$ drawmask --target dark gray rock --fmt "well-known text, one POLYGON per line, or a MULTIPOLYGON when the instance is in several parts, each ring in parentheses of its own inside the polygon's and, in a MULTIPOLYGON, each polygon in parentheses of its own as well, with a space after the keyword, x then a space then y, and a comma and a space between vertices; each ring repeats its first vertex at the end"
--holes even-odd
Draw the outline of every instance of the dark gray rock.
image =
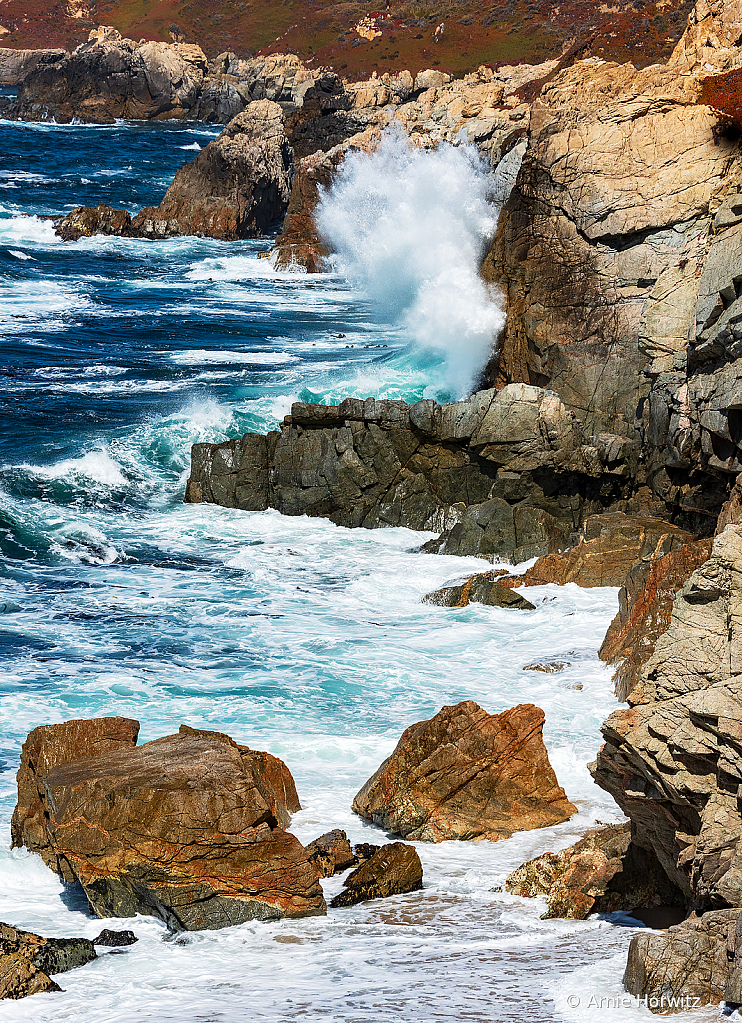
POLYGON ((554 395, 539 388, 514 385, 502 389, 479 392, 465 401, 444 405, 425 400, 411 406, 398 401, 348 399, 336 407, 296 402, 280 430, 263 437, 253 434, 218 445, 195 444, 185 501, 192 503, 208 502, 252 511, 272 507, 285 514, 325 517, 341 526, 400 526, 443 533, 440 539, 425 545, 424 551, 521 559, 566 548, 585 515, 621 498, 629 484, 614 470, 622 448, 614 446, 612 466, 605 470, 595 446, 585 442, 578 422, 554 395))
POLYGON ((381 847, 365 862, 350 874, 344 881, 344 890, 330 902, 331 908, 346 907, 374 899, 415 891, 422 888, 423 871, 421 861, 414 847, 400 842, 394 842, 381 847))

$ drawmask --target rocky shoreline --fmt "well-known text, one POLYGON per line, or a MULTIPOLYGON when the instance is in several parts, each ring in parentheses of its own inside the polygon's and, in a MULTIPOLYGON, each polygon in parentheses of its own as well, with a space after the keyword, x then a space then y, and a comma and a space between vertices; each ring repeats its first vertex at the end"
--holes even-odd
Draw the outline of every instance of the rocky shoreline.
MULTIPOLYGON (((102 28, 72 54, 27 60, 16 101, 1 101, 3 117, 106 123, 117 117, 199 119, 226 124, 224 131, 176 176, 160 206, 138 212, 81 206, 55 224, 61 238, 72 241, 97 233, 146 238, 199 234, 226 240, 264 236, 283 223, 273 251, 276 264, 318 271, 327 252, 311 216, 319 194, 350 149, 372 150, 395 121, 423 148, 464 140, 476 144, 492 169, 503 211, 481 274, 506 294, 507 318, 501 342, 472 397, 448 404, 348 399, 337 406, 295 403, 278 431, 194 447, 185 502, 322 517, 346 527, 400 526, 439 534, 423 551, 517 562, 539 558, 521 577, 478 574, 427 598, 446 607, 480 600, 528 613, 528 585, 621 586, 620 610, 601 647, 602 659, 617 666, 616 693, 630 705, 607 718, 593 777, 615 800, 630 823, 589 834, 569 850, 531 860, 509 876, 504 888, 525 897, 547 896, 547 915, 581 919, 593 912, 672 908, 685 918, 672 927, 632 938, 624 982, 629 993, 661 1003, 664 996, 742 1003, 742 737, 740 733, 742 566, 742 393, 739 322, 742 318, 742 170, 739 123, 728 112, 702 102, 708 82, 742 70, 742 16, 735 0, 699 0, 669 62, 641 69, 580 57, 579 46, 540 67, 484 68, 458 82, 435 70, 352 83, 286 56, 243 61, 227 53, 210 62, 196 46, 132 42, 102 28)), ((137 722, 102 719, 35 729, 24 747, 12 841, 36 852, 67 881, 79 881, 99 915, 155 914, 175 931, 327 912, 318 878, 355 865, 333 907, 420 888, 423 868, 404 842, 352 852, 343 832, 322 836, 307 850, 286 830, 299 801, 286 765, 217 733, 191 729, 136 747, 137 722), (143 844, 132 823, 141 819, 153 829, 143 844), (210 815, 215 800, 224 809, 218 832, 210 815), (187 835, 171 832, 173 817, 188 821, 187 835)), ((493 839, 568 818, 573 809, 545 757, 538 707, 517 707, 493 719, 475 704, 460 704, 406 730, 396 751, 357 794, 353 809, 379 826, 413 840, 493 839), (524 776, 510 770, 513 750, 528 750, 524 776), (510 812, 486 818, 492 801, 510 812)))

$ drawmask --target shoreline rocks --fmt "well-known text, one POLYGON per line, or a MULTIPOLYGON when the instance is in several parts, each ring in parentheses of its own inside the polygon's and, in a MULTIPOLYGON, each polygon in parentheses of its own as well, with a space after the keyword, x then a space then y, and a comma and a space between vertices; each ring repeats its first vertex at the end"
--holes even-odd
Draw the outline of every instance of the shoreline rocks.
POLYGON ((364 818, 394 834, 420 841, 473 840, 497 841, 519 831, 539 828, 566 821, 577 811, 558 784, 543 743, 544 712, 533 705, 522 705, 492 716, 471 700, 444 708, 432 718, 410 726, 404 732, 391 756, 384 762, 353 799, 352 809, 364 818))
POLYGON ((249 750, 221 733, 181 726, 180 733, 135 746, 138 723, 119 718, 37 727, 25 742, 18 776, 19 800, 13 820, 13 842, 37 852, 64 880, 81 882, 92 911, 100 916, 132 916, 138 913, 157 916, 172 930, 197 930, 224 926, 249 920, 324 914, 326 909, 317 875, 299 841, 285 830, 291 819, 284 799, 296 810, 299 804, 288 769, 276 758, 249 750))
POLYGON ((279 431, 263 436, 254 433, 220 444, 195 444, 192 449, 191 473, 186 488, 185 503, 211 503, 248 510, 275 508, 284 514, 326 517, 339 525, 370 528, 397 526, 443 532, 439 539, 424 544, 423 551, 521 560, 571 546, 571 536, 587 514, 622 505, 628 498, 631 481, 629 464, 604 465, 598 449, 585 438, 574 415, 567 412, 556 396, 533 386, 511 385, 506 388, 479 392, 467 400, 441 406, 428 399, 409 406, 403 402, 347 399, 336 407, 296 403, 279 431))
POLYGON ((500 582, 489 573, 483 573, 471 577, 461 584, 446 586, 424 596, 421 602, 437 606, 448 607, 465 607, 472 603, 519 610, 535 610, 535 605, 522 596, 500 582))
POLYGON ((546 853, 527 862, 509 874, 501 890, 524 897, 547 897, 547 909, 541 918, 584 919, 592 913, 608 913, 683 904, 682 895, 672 884, 653 853, 635 846, 631 840, 631 823, 591 829, 574 845, 558 853, 546 853))
POLYGON ((344 889, 330 901, 331 908, 349 907, 362 902, 404 894, 422 889, 423 885, 423 868, 418 854, 412 846, 399 842, 394 842, 382 846, 368 859, 353 871, 343 882, 344 889))

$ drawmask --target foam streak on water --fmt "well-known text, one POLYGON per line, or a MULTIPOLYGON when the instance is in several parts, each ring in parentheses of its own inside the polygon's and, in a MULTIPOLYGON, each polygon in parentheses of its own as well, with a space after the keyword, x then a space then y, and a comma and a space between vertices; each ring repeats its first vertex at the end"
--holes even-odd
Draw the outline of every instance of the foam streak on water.
MULTIPOLYGON (((466 363, 471 337, 457 350, 423 351, 428 341, 407 322, 382 323, 374 306, 340 275, 283 275, 257 256, 266 240, 233 245, 194 238, 154 243, 98 238, 63 245, 34 213, 54 213, 72 200, 135 207, 160 202, 164 178, 190 155, 181 147, 208 140, 211 127, 118 125, 104 128, 0 124, 1 179, 14 185, 0 200, 0 622, 0 919, 49 935, 96 935, 107 922, 89 919, 79 890, 65 889, 35 856, 7 848, 21 743, 36 724, 119 713, 142 721, 142 742, 176 730, 181 722, 214 728, 283 757, 294 773, 303 805, 291 828, 305 843, 331 827, 345 827, 352 840, 381 841, 386 837, 349 812, 353 794, 391 751, 405 726, 461 699, 474 699, 492 713, 526 701, 546 709, 545 737, 553 766, 580 814, 567 824, 496 843, 417 845, 426 870, 424 891, 304 921, 254 924, 171 939, 156 920, 131 921, 140 943, 59 978, 65 993, 0 1004, 0 1021, 99 1023, 244 1023, 294 1020, 370 1023, 409 1021, 583 1021, 567 996, 616 991, 631 929, 606 922, 541 921, 542 904, 492 892, 524 858, 569 844, 595 821, 619 819, 612 801, 592 784, 585 765, 598 751, 600 722, 615 707, 609 672, 594 653, 616 607, 616 591, 547 587, 531 590, 536 611, 524 613, 475 606, 449 610, 420 603, 425 592, 485 567, 486 562, 418 554, 424 535, 403 530, 351 531, 317 520, 182 504, 191 444, 274 428, 296 399, 329 401, 368 394, 412 400, 450 388, 438 370, 466 363), (523 670, 532 660, 564 660, 565 671, 552 675, 523 670)), ((480 170, 448 149, 435 165, 450 197, 473 189, 471 206, 441 226, 449 255, 456 224, 471 232, 456 251, 474 253, 493 217, 479 190, 480 170)), ((405 278, 400 308, 425 310, 426 281, 443 281, 433 261, 421 276, 405 278)), ((411 156, 410 163, 411 197, 422 202, 434 183, 411 156)), ((410 255, 393 239, 393 259, 405 266, 410 255)), ((649 1018, 633 1008, 606 1018, 649 1018)), ((324 884, 330 897, 342 882, 334 878, 324 884)), ((394 175, 381 165, 383 187, 394 175)))

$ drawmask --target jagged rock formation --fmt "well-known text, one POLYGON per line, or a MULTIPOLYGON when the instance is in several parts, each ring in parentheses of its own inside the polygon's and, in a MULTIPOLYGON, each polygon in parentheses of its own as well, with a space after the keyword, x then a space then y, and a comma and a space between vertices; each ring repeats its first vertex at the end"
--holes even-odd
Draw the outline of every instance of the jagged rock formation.
POLYGON ((542 918, 585 919, 590 913, 607 913, 661 906, 670 906, 679 901, 679 893, 672 885, 653 853, 638 847, 631 842, 631 824, 627 823, 592 829, 574 845, 557 853, 548 852, 524 864, 509 874, 501 890, 524 897, 547 897, 547 909, 542 918))
POLYGON ((465 607, 472 603, 478 603, 491 606, 521 610, 534 610, 535 606, 520 594, 516 593, 510 588, 501 584, 491 573, 480 573, 469 578, 460 584, 445 586, 423 597, 423 603, 446 607, 465 607))
POLYGON ((414 847, 400 842, 383 845, 373 855, 350 874, 343 882, 344 888, 330 903, 332 908, 347 907, 369 900, 417 891, 422 888, 423 870, 419 856, 414 847))
POLYGON ((131 222, 131 233, 140 237, 168 237, 174 235, 200 235, 227 240, 261 236, 284 215, 289 199, 293 174, 293 155, 284 130, 281 106, 266 99, 252 103, 200 152, 196 159, 180 168, 159 207, 143 209, 131 222))
POLYGON ((737 802, 737 788, 742 782, 742 768, 738 762, 740 681, 742 673, 739 609, 742 592, 742 528, 730 524, 714 541, 712 557, 693 574, 674 599, 670 629, 657 640, 654 653, 643 668, 640 681, 629 694, 630 709, 614 712, 602 726, 606 741, 592 770, 597 783, 610 792, 633 823, 635 841, 643 848, 655 850, 668 876, 683 893, 689 907, 700 910, 742 905, 742 878, 737 847, 742 837, 742 819, 737 802))
POLYGON ((100 916, 156 915, 177 931, 220 927, 246 920, 314 915, 326 912, 316 873, 300 843, 283 829, 290 823, 289 807, 299 809, 293 780, 284 764, 269 754, 253 752, 222 734, 182 726, 178 734, 135 746, 138 723, 122 719, 101 719, 35 728, 24 745, 18 779, 19 800, 13 818, 13 842, 37 852, 67 880, 81 882, 92 910, 100 916))
POLYGON ((639 680, 642 668, 653 654, 658 639, 669 628, 673 601, 678 591, 711 554, 712 540, 708 539, 684 545, 658 558, 635 565, 628 574, 619 592, 619 611, 609 627, 599 651, 600 658, 610 664, 619 663, 613 677, 617 699, 624 701, 639 680))
POLYGON ((700 535, 709 535, 733 473, 741 466, 737 323, 740 313, 735 282, 742 234, 741 171, 738 142, 718 130, 717 114, 698 100, 703 76, 739 64, 737 4, 701 0, 671 62, 639 70, 592 59, 579 61, 550 80, 532 106, 527 147, 515 187, 501 215, 496 242, 486 262, 486 274, 507 287, 508 313, 501 356, 490 368, 491 381, 521 381, 553 388, 593 434, 606 430, 626 438, 641 455, 636 486, 650 485, 656 513, 670 515, 700 535))
POLYGON ((356 866, 359 861, 353 852, 345 830, 335 829, 312 841, 305 847, 309 861, 317 871, 319 877, 330 877, 342 872, 352 866, 356 866))
POLYGON ((557 782, 542 739, 544 711, 532 705, 521 705, 497 715, 490 715, 471 700, 443 709, 432 718, 412 725, 404 731, 392 755, 384 762, 353 799, 354 812, 393 833, 420 841, 469 840, 497 841, 519 831, 543 827, 569 819, 576 811, 557 782))
POLYGON ((207 502, 254 511, 272 507, 285 514, 322 516, 344 526, 404 526, 420 530, 446 530, 439 540, 424 545, 427 551, 523 559, 566 547, 585 515, 611 504, 620 508, 631 483, 631 466, 619 460, 604 463, 605 438, 584 438, 579 423, 554 395, 537 388, 514 385, 475 394, 471 399, 442 406, 428 399, 409 406, 402 402, 349 399, 334 407, 295 403, 280 432, 253 434, 217 445, 194 444, 191 467, 185 500, 190 503, 207 502))

